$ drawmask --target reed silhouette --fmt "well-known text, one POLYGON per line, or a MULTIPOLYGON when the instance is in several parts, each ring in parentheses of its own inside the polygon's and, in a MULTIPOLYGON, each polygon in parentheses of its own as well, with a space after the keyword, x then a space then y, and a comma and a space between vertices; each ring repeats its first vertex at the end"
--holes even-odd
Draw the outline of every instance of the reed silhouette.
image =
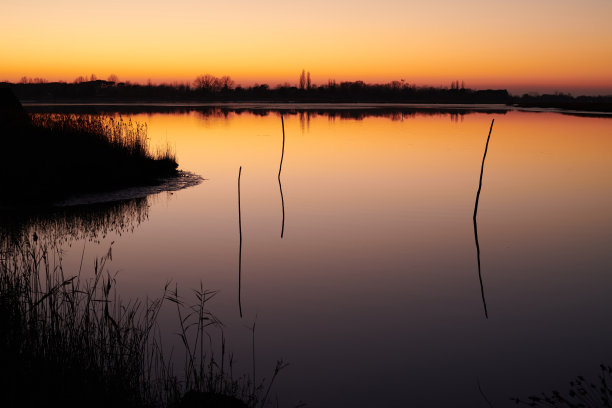
POLYGON ((494 122, 494 118, 492 120, 486 143, 482 161, 479 181, 479 185, 476 196, 473 217, 474 234, 477 254, 478 272, 481 294, 484 310, 485 316, 488 320, 488 314, 484 288, 481 270, 481 264, 480 249, 478 237, 477 216, 479 199, 482 187, 482 182, 484 170, 484 166, 489 144, 491 134, 494 122))
POLYGON ((600 372, 597 377, 596 381, 589 380, 583 376, 580 375, 570 382, 569 390, 562 392, 555 390, 550 393, 543 392, 538 395, 533 395, 523 399, 516 397, 509 398, 516 403, 532 407, 537 407, 593 408, 612 407, 612 367, 605 364, 600 364, 600 372))
POLYGON ((108 116, 90 115, 80 116, 68 114, 52 114, 48 115, 32 115, 29 122, 22 126, 2 127, 3 147, 0 151, 0 184, 3 190, 1 201, 5 203, 23 203, 36 204, 52 202, 80 193, 108 191, 137 185, 158 184, 160 178, 177 176, 177 165, 173 153, 169 150, 152 153, 148 147, 146 126, 108 116))
POLYGON ((108 265, 112 258, 112 245, 105 256, 96 259, 91 272, 81 266, 77 271, 67 271, 62 264, 61 247, 40 240, 33 234, 18 245, 2 249, 0 257, 0 405, 27 407, 49 406, 106 408, 111 407, 189 408, 206 406, 263 408, 278 372, 287 365, 279 361, 270 379, 257 382, 245 375, 235 377, 233 371, 233 356, 227 351, 221 323, 209 309, 209 303, 216 293, 200 287, 190 292, 195 299, 185 297, 167 283, 157 299, 121 301, 117 287, 117 274, 110 274, 108 265), (164 305, 175 306, 179 337, 183 346, 169 356, 164 351, 157 319, 164 305), (175 368, 174 355, 185 356, 184 366, 175 368))
POLYGON ((56 246, 66 243, 71 244, 75 241, 82 240, 95 243, 99 243, 110 234, 120 235, 132 232, 142 223, 148 219, 148 212, 152 198, 144 197, 112 202, 68 207, 47 207, 34 210, 20 210, 16 209, 0 211, 0 248, 18 247, 27 243, 29 237, 36 236, 39 243, 52 246, 56 246))

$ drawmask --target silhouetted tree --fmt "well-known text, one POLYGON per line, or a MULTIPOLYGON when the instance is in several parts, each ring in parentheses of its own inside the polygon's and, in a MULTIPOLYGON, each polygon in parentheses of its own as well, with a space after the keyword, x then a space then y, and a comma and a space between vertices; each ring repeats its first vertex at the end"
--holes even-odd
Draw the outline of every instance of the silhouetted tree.
POLYGON ((20 79, 19 83, 24 84, 43 84, 48 83, 48 79, 38 77, 32 78, 25 76, 24 76, 20 79))
POLYGON ((209 91, 213 89, 215 85, 217 78, 212 75, 208 74, 197 76, 194 82, 194 87, 201 90, 207 90, 209 91))
POLYGON ((112 74, 106 79, 110 82, 114 82, 115 83, 119 82, 119 79, 117 75, 113 74, 112 74))
POLYGON ((219 81, 222 88, 226 90, 231 89, 232 89, 234 85, 234 81, 228 76, 222 76, 219 81))
POLYGON ((305 72, 303 69, 300 75, 299 82, 299 88, 303 90, 304 88, 305 90, 306 78, 305 72))
POLYGON ((198 90, 203 91, 215 93, 222 91, 228 91, 233 89, 235 83, 229 76, 225 76, 218 78, 214 76, 209 74, 197 76, 194 82, 194 88, 198 90))
POLYGON ((307 73, 306 81, 306 85, 307 89, 311 90, 311 76, 309 70, 307 73))

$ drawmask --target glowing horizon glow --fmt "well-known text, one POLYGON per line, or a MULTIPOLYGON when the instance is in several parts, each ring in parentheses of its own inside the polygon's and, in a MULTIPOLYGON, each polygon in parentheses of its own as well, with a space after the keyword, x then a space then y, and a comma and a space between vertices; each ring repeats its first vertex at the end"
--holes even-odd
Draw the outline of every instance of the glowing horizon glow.
POLYGON ((141 82, 191 82, 198 75, 208 73, 218 76, 229 75, 239 84, 267 83, 273 86, 286 82, 295 85, 302 69, 310 70, 314 84, 326 84, 329 78, 337 81, 356 80, 377 83, 403 79, 411 84, 439 86, 461 79, 470 87, 508 88, 511 92, 534 91, 552 91, 612 94, 612 26, 607 22, 612 14, 612 2, 606 0, 486 2, 482 0, 459 2, 440 0, 424 3, 397 0, 361 1, 340 0, 332 2, 317 0, 302 4, 270 0, 251 2, 244 0, 213 4, 191 0, 179 0, 172 3, 159 1, 90 1, 85 4, 72 0, 6 0, 3 5, 0 51, 3 61, 0 67, 0 79, 16 82, 23 76, 71 82, 77 77, 94 74, 103 79, 114 73, 122 80, 141 82))

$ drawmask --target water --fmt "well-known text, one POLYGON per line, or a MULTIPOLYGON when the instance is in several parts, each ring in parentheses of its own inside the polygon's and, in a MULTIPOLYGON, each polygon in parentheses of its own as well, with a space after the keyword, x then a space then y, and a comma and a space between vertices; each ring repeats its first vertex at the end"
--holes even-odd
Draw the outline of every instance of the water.
MULTIPOLYGON (((283 113, 286 137, 280 191, 278 177, 282 145, 281 121, 279 112, 171 109, 166 112, 129 112, 131 119, 147 123, 152 146, 174 146, 182 169, 201 175, 205 179, 200 185, 111 207, 79 208, 89 221, 74 223, 63 260, 65 270, 78 270, 84 248, 84 266, 113 248, 111 271, 117 271, 122 298, 158 296, 168 279, 186 296, 202 282, 206 288, 218 291, 209 308, 223 321, 229 348, 234 351, 238 369, 251 374, 251 327, 255 321, 256 378, 270 377, 276 360, 282 358, 291 365, 280 374, 274 388, 281 406, 295 406, 300 400, 314 407, 488 406, 483 394, 497 407, 510 406, 509 396, 526 396, 561 389, 577 374, 596 376, 599 363, 612 363, 610 312, 612 308, 612 213, 612 119, 516 111, 452 113, 425 111, 414 113, 364 111, 327 114, 283 113), (486 319, 478 272, 472 217, 486 137, 492 118, 496 118, 486 160, 477 218, 482 267, 482 285, 489 315, 486 319), (238 172, 241 166, 242 266, 239 292, 238 172)), ((169 342, 174 342, 175 316, 169 308, 159 320, 169 342)), ((56 228, 47 221, 67 216, 55 214, 34 223, 39 230, 56 228)))

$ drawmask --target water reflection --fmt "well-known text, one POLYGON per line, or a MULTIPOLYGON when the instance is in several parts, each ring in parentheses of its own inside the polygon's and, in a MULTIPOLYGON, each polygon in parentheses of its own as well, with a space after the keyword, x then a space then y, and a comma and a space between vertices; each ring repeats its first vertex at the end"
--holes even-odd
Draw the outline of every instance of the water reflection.
POLYGON ((56 245, 81 240, 98 243, 108 235, 112 233, 119 235, 132 231, 148 218, 148 213, 150 205, 148 196, 115 202, 48 209, 36 212, 0 211, 0 228, 2 232, 1 242, 3 247, 10 246, 18 246, 30 237, 34 236, 41 244, 56 245))
POLYGON ((492 119, 490 128, 486 143, 482 161, 479 183, 478 189, 475 202, 473 218, 474 232, 475 241, 477 253, 478 273, 480 285, 481 293, 485 316, 488 320, 488 314, 483 282, 482 278, 481 269, 480 247, 478 238, 477 215, 479 199, 482 187, 482 182, 484 169, 484 165, 494 121, 494 119, 492 119))
POLYGON ((310 111, 299 111, 298 116, 299 114, 299 118, 300 128, 303 135, 305 131, 309 131, 310 129, 311 113, 310 111))
POLYGON ((297 116, 302 132, 310 130, 311 121, 321 116, 330 119, 361 120, 373 117, 381 117, 388 118, 394 121, 401 121, 419 116, 449 116, 452 122, 463 121, 464 116, 476 113, 505 114, 511 109, 502 105, 457 106, 423 105, 361 104, 287 104, 241 103, 239 104, 226 104, 212 106, 205 104, 131 104, 110 105, 100 104, 76 105, 25 105, 28 111, 34 113, 60 113, 65 112, 94 114, 98 113, 133 114, 151 114, 158 113, 183 114, 195 112, 203 119, 215 118, 220 119, 229 119, 241 115, 265 117, 273 113, 280 113, 286 116, 297 116))
MULTIPOLYGON (((611 120, 511 111, 498 124, 487 168, 487 186, 482 207, 475 202, 476 163, 481 162, 481 184, 484 180, 482 137, 492 116, 469 112, 452 122, 450 113, 381 113, 345 111, 323 116, 312 110, 308 135, 290 139, 289 171, 282 169, 279 186, 278 124, 280 111, 268 115, 188 108, 188 114, 162 114, 132 115, 132 120, 147 122, 153 144, 174 143, 182 167, 205 176, 209 181, 175 196, 170 205, 153 204, 147 224, 120 240, 113 268, 121 269, 126 298, 156 293, 170 277, 185 289, 204 285, 218 291, 214 306, 239 361, 250 361, 252 342, 245 334, 245 318, 258 315, 258 367, 270 367, 282 356, 294 366, 279 382, 281 406, 304 399, 312 406, 391 407, 411 406, 488 406, 476 383, 494 406, 502 406, 509 396, 551 389, 596 362, 610 360, 611 256, 612 202, 611 120), (287 184, 292 187, 282 192, 290 206, 290 236, 279 245, 278 194, 287 184), (485 259, 478 276, 482 297, 474 290, 474 252, 481 257, 478 237, 482 236, 485 259), (494 319, 482 320, 486 294, 488 302, 494 295, 494 319), (237 167, 246 168, 237 215, 237 167), (248 239, 236 252, 236 224, 248 239), (237 294, 244 302, 243 319, 236 313, 237 294), (244 277, 241 271, 242 254, 248 266, 244 277), (468 213, 478 214, 471 225, 468 213), (484 265, 489 273, 484 287, 484 265)), ((299 114, 283 109, 285 135, 300 135, 299 114)), ((78 267, 82 252, 75 246, 63 259, 78 267)), ((172 327, 162 321, 161 327, 173 334, 172 327)))
POLYGON ((285 221, 285 210, 283 193, 281 180, 281 176, 283 160, 284 156, 285 140, 285 136, 284 119, 281 113, 282 135, 282 146, 280 162, 278 176, 278 180, 281 200, 282 210, 282 222, 281 233, 280 237, 283 238, 284 233, 285 221))
POLYGON ((242 166, 240 166, 238 176, 238 213, 239 235, 239 258, 238 263, 239 267, 238 274, 238 300, 240 317, 242 318, 243 314, 242 314, 241 291, 241 278, 242 256, 242 228, 241 205, 241 191, 240 186, 241 174, 242 166))

